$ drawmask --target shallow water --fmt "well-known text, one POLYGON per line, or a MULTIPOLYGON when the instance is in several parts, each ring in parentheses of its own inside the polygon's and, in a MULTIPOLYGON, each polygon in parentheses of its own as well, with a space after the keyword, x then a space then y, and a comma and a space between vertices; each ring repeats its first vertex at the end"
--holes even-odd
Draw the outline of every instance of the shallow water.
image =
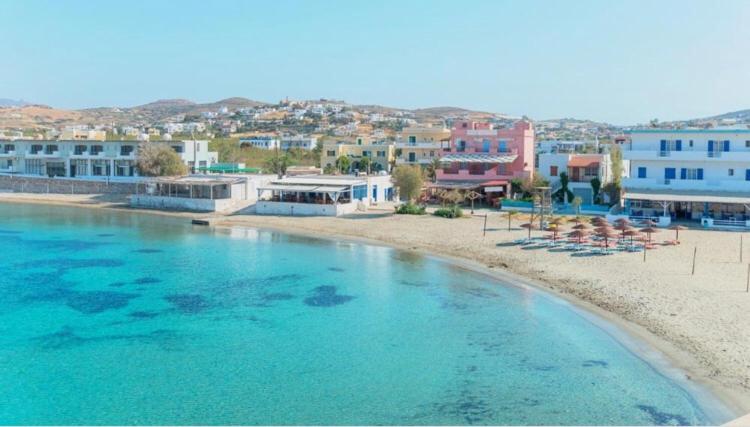
POLYGON ((382 247, 311 239, 258 230, 215 230, 190 226, 185 219, 69 208, 0 204, 0 244, 3 250, 0 280, 0 424, 659 424, 703 424, 722 421, 708 418, 694 397, 566 303, 533 290, 505 285, 442 261, 382 247))

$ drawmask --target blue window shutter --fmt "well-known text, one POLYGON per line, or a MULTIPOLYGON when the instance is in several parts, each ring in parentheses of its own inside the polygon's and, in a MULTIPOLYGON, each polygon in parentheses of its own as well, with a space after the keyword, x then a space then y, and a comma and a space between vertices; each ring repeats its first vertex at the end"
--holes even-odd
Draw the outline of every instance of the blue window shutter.
POLYGON ((665 172, 664 174, 665 179, 675 179, 676 175, 675 176, 676 171, 675 168, 665 168, 665 172))
POLYGON ((729 140, 725 140, 723 143, 723 151, 725 152, 729 152, 730 150, 730 142, 729 140))
POLYGON ((746 172, 746 181, 750 181, 750 169, 747 169, 746 172))
POLYGON ((698 181, 699 180, 703 180, 703 168, 699 168, 697 172, 698 181))
POLYGON ((709 152, 713 151, 714 142, 713 140, 709 140, 708 143, 708 150, 709 152))
POLYGON ((639 167, 638 170, 638 178, 646 178, 646 168, 644 167, 639 167))
POLYGON ((660 143, 660 150, 662 151, 666 151, 666 140, 661 140, 660 143))
POLYGON ((676 143, 676 151, 682 151, 682 142, 681 140, 677 140, 676 143))
POLYGON ((687 169, 685 168, 681 168, 680 177, 680 179, 686 179, 687 175, 687 169))

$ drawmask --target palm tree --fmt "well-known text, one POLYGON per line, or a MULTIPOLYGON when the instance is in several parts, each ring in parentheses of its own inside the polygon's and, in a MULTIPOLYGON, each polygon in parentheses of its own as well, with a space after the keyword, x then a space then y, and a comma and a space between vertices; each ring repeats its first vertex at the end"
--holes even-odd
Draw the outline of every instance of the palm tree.
POLYGON ((359 160, 358 165, 360 170, 364 170, 369 176, 372 163, 371 159, 368 157, 363 157, 359 160))
POLYGON ((437 178, 437 172, 441 167, 441 162, 439 158, 436 158, 431 161, 427 168, 428 177, 430 178, 433 183, 436 182, 437 178))
POLYGON ((349 157, 342 155, 336 159, 336 166, 339 172, 343 174, 343 173, 348 172, 351 165, 351 161, 350 161, 349 157))

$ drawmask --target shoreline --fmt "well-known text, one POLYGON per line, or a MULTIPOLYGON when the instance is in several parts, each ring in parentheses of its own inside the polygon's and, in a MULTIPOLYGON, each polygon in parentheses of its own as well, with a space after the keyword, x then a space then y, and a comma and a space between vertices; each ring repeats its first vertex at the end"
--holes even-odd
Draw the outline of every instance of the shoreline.
MULTIPOLYGON (((631 319, 581 296, 561 288, 560 284, 551 283, 533 275, 524 275, 502 263, 498 265, 488 264, 483 259, 458 256, 454 253, 430 245, 411 242, 399 242, 392 239, 369 236, 323 227, 314 220, 309 220, 310 224, 303 223, 306 217, 280 217, 245 215, 233 216, 130 208, 121 201, 99 201, 93 202, 84 196, 73 198, 67 195, 3 193, 0 197, 0 203, 30 203, 110 210, 126 213, 133 212, 182 218, 212 218, 212 227, 220 229, 243 228, 263 229, 321 239, 342 240, 371 245, 383 246, 436 258, 473 272, 485 275, 506 285, 527 287, 543 294, 563 300, 579 313, 597 326, 602 328, 623 346, 674 380, 693 396, 707 398, 703 401, 710 415, 712 408, 726 415, 728 410, 736 418, 750 411, 750 396, 747 389, 727 384, 726 379, 712 373, 709 367, 702 364, 699 355, 678 346, 668 338, 631 319)), ((339 221, 350 221, 360 224, 366 224, 367 219, 340 218, 339 221)))

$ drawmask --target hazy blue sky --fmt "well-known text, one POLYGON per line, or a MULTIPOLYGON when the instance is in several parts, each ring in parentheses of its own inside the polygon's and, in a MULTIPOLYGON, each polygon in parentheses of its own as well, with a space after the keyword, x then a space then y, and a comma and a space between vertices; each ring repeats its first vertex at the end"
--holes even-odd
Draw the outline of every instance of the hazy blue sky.
POLYGON ((185 98, 203 102, 237 95, 264 101, 329 97, 356 103, 372 103, 409 108, 448 105, 541 118, 580 117, 625 124, 657 118, 664 120, 704 116, 750 107, 750 0, 678 1, 551 0, 547 1, 389 1, 385 0, 297 1, 52 1, 0 0, 0 97, 20 98, 63 108, 137 105, 161 98, 185 98))

